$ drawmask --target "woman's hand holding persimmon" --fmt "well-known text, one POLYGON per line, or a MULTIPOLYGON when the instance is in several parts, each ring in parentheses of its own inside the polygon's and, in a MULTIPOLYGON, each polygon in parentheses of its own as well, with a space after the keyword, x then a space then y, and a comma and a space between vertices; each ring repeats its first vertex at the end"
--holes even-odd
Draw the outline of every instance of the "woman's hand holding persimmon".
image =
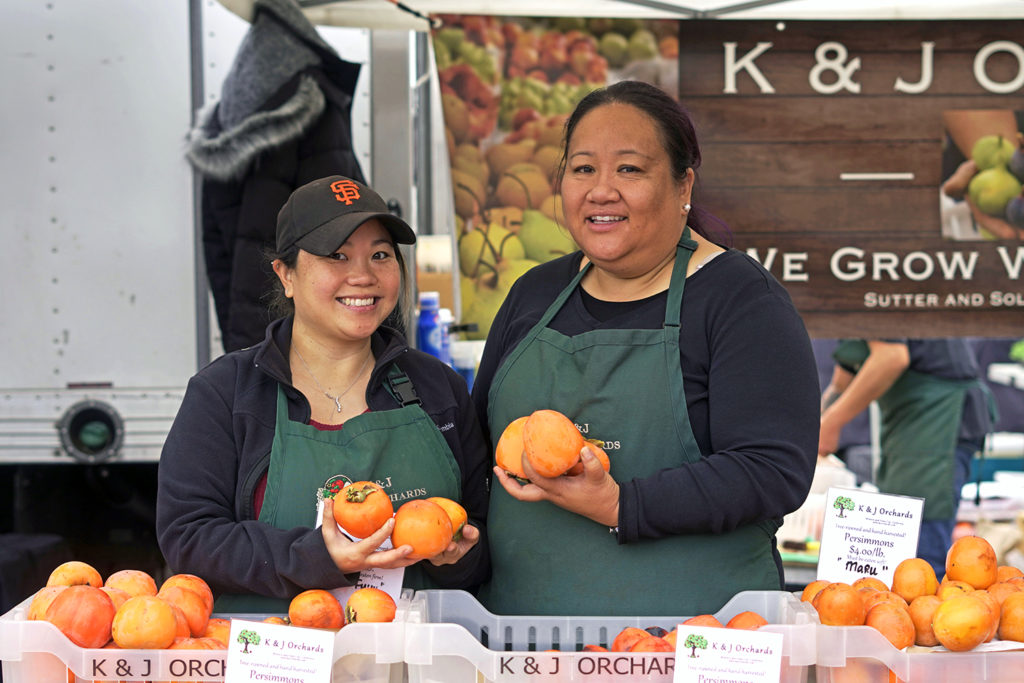
POLYGON ((461 537, 451 542, 444 551, 429 559, 430 563, 437 566, 453 564, 457 562, 476 545, 480 537, 480 531, 476 527, 466 524, 462 526, 461 537))
POLYGON ((606 470, 586 444, 580 451, 584 472, 574 476, 545 477, 537 473, 527 458, 523 458, 522 467, 530 482, 522 485, 512 476, 499 467, 494 468, 495 478, 512 497, 525 502, 548 501, 560 507, 607 526, 618 526, 619 486, 606 470))
POLYGON ((337 567, 344 573, 358 572, 370 568, 388 569, 408 567, 418 560, 407 558, 413 548, 405 546, 389 550, 377 550, 390 537, 395 521, 390 519, 371 535, 359 541, 350 540, 333 522, 333 500, 325 497, 323 517, 327 522, 321 525, 322 534, 329 554, 337 567))

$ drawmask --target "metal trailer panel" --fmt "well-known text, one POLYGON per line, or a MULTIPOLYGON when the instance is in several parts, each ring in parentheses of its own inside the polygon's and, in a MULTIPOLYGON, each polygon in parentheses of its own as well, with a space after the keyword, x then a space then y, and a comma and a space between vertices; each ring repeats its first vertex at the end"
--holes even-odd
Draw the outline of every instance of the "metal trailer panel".
MULTIPOLYGON (((68 390, 69 386, 109 387, 108 398, 118 405, 120 393, 147 387, 182 387, 195 368, 195 339, 192 175, 182 155, 184 134, 191 119, 189 17, 187 3, 144 3, 110 0, 102 4, 30 1, 0 6, 0 44, 4 44, 0 74, 6 105, 0 111, 3 181, 0 185, 0 221, 10 249, 7 266, 0 271, 0 341, 5 351, 0 358, 0 459, 34 459, 35 449, 19 449, 15 436, 41 417, 54 428, 64 411, 81 398, 81 390, 68 390)), ((176 404, 161 409, 160 420, 172 418, 176 404)), ((59 445, 57 430, 51 427, 47 441, 59 445)))
MULTIPOLYGON (((196 255, 194 177, 184 157, 185 137, 193 119, 192 78, 202 78, 203 104, 215 100, 248 24, 211 0, 188 3, 141 3, 131 0, 106 0, 102 4, 25 0, 0 4, 0 82, 6 105, 0 109, 0 158, 4 168, 0 185, 0 221, 10 256, 0 278, 0 458, 0 464, 159 460, 160 449, 190 376, 221 349, 211 307, 197 304, 209 297, 196 255), (94 416, 117 432, 109 445, 92 451, 69 437, 68 426, 94 416), (201 74, 193 72, 192 15, 196 6, 199 10, 201 74), (214 338, 200 345, 200 332, 214 338)), ((369 68, 365 69, 354 104, 353 133, 359 159, 369 174, 369 68)), ((329 27, 320 32, 348 60, 368 63, 369 31, 329 27)))
POLYGON ((61 387, 70 382, 109 382, 121 387, 178 384, 193 365, 191 178, 181 154, 183 132, 189 121, 189 54, 187 6, 177 3, 143 4, 123 0, 105 3, 103 11, 89 3, 5 2, 0 23, 4 63, 0 71, 6 103, 0 112, 5 182, 0 183, 0 219, 14 249, 7 266, 0 271, 3 329, 0 341, 8 351, 0 361, 0 387, 61 387))

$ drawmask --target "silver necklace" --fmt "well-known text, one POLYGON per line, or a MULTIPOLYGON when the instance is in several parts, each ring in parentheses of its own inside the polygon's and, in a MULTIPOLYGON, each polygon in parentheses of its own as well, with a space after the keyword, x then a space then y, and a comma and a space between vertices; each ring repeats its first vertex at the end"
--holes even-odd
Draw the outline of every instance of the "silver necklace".
POLYGON ((334 402, 338 413, 342 413, 342 407, 340 399, 351 390, 362 374, 372 356, 372 352, 368 352, 367 356, 352 382, 347 388, 336 396, 328 393, 315 376, 299 351, 298 348, 293 346, 297 356, 307 372, 323 394, 334 402))

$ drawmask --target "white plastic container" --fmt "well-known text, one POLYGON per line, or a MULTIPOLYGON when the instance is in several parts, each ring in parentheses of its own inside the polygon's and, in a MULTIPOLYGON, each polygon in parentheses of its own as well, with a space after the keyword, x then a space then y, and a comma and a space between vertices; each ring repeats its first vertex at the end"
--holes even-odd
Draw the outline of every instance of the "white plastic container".
MULTIPOLYGON (((669 631, 687 617, 580 617, 502 616, 491 614, 467 592, 427 590, 415 593, 406 628, 405 657, 410 683, 476 683, 486 681, 506 683, 550 683, 575 680, 590 683, 646 681, 673 682, 675 655, 648 653, 638 654, 578 651, 586 644, 608 646, 622 628, 660 626, 669 631)), ((790 593, 779 591, 743 591, 732 598, 716 615, 723 624, 742 611, 755 610, 771 623, 761 629, 784 634, 781 682, 805 683, 816 657, 815 635, 818 618, 813 608, 790 593)))
POLYGON ((817 636, 818 657, 815 668, 816 683, 841 683, 848 681, 888 683, 897 680, 903 683, 1019 683, 1024 680, 1024 643, 1016 643, 1022 650, 949 652, 942 648, 927 648, 913 647, 898 651, 878 630, 868 626, 827 626, 819 624, 817 636))
MULTIPOLYGON (((54 625, 44 621, 29 621, 25 619, 31 600, 31 596, 0 618, 0 652, 4 683, 68 683, 68 669, 81 681, 223 681, 228 651, 186 650, 133 650, 80 648, 63 635, 54 625)), ((395 621, 381 624, 350 624, 339 630, 335 637, 332 682, 388 683, 401 681, 404 674, 404 633, 412 592, 408 591, 398 602, 395 621)), ((225 618, 263 619, 265 615, 244 615, 216 614, 225 618)))

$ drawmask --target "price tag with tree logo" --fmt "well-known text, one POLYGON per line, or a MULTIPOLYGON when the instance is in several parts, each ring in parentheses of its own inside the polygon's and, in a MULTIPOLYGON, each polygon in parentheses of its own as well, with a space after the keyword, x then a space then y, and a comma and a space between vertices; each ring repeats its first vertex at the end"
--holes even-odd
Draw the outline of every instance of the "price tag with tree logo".
POLYGON ((728 681, 738 683, 771 683, 779 680, 781 671, 783 647, 783 633, 681 625, 677 626, 677 647, 673 683, 706 683, 712 681, 728 681))
POLYGON ((851 583, 861 577, 872 576, 890 585, 895 567, 903 560, 916 555, 924 498, 877 493, 856 489, 833 487, 827 493, 817 573, 817 578, 835 582, 851 583))

